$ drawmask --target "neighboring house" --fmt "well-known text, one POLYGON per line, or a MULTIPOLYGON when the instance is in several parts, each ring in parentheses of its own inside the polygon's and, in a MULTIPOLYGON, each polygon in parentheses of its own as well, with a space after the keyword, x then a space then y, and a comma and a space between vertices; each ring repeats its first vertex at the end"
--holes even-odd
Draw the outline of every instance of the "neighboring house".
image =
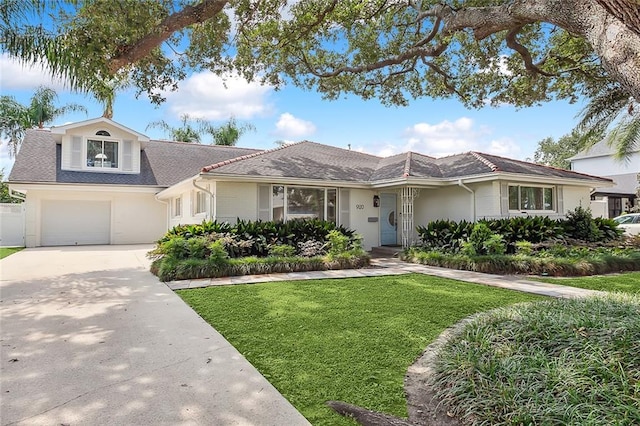
POLYGON ((415 226, 437 219, 470 220, 528 215, 564 216, 566 212, 589 202, 591 188, 613 185, 609 179, 473 152, 438 159, 412 152, 385 158, 305 141, 266 151, 150 140, 145 136, 104 117, 53 128, 49 131, 34 130, 27 133, 9 178, 10 188, 26 195, 26 243, 28 247, 53 245, 150 243, 157 239, 171 226, 210 220, 234 222, 238 220, 286 220, 311 217, 329 220, 354 229, 363 236, 365 249, 380 245, 408 245, 415 241, 415 226))
POLYGON ((619 159, 615 158, 616 147, 609 144, 609 140, 603 140, 570 158, 572 170, 580 173, 595 174, 612 179, 615 186, 596 187, 591 196, 592 200, 605 203, 605 217, 612 218, 618 216, 638 203, 637 198, 637 190, 640 185, 640 147, 633 152, 628 159, 619 159))

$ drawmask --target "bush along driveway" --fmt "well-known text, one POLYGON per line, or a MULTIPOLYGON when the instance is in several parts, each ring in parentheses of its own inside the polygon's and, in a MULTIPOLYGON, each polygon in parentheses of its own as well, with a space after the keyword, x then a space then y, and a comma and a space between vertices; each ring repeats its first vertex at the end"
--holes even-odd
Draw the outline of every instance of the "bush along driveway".
POLYGON ((316 220, 295 220, 284 223, 280 222, 251 222, 239 221, 234 226, 227 223, 205 222, 200 225, 178 226, 169 231, 157 244, 156 248, 149 253, 149 257, 153 259, 151 270, 160 280, 165 281, 259 274, 337 269, 360 268, 369 265, 369 255, 362 249, 361 238, 352 231, 331 222, 316 220))

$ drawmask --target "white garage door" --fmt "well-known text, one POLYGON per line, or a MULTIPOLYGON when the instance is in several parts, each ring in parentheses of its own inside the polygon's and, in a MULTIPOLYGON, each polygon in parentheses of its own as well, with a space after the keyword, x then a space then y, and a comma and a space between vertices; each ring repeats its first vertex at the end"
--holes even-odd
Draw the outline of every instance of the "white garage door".
POLYGON ((110 244, 110 225, 111 207, 109 201, 88 201, 42 200, 41 242, 42 246, 78 245, 105 244, 110 244))

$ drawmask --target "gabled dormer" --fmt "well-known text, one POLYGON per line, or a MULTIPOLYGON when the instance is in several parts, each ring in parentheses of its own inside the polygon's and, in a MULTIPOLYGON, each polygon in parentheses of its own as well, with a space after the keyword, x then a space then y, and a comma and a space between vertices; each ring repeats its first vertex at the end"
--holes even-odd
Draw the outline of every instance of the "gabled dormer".
POLYGON ((135 174, 140 173, 140 153, 145 147, 145 143, 149 141, 148 137, 113 121, 103 117, 61 126, 52 127, 51 132, 57 143, 62 145, 61 156, 61 169, 78 171, 135 174))

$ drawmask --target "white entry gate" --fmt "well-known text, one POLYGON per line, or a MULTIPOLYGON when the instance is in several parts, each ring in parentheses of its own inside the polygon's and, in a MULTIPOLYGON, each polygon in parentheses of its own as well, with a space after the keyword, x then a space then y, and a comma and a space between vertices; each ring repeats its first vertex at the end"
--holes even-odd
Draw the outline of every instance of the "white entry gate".
POLYGON ((24 203, 15 204, 7 203, 0 203, 0 246, 5 247, 23 247, 25 244, 25 212, 24 203))

